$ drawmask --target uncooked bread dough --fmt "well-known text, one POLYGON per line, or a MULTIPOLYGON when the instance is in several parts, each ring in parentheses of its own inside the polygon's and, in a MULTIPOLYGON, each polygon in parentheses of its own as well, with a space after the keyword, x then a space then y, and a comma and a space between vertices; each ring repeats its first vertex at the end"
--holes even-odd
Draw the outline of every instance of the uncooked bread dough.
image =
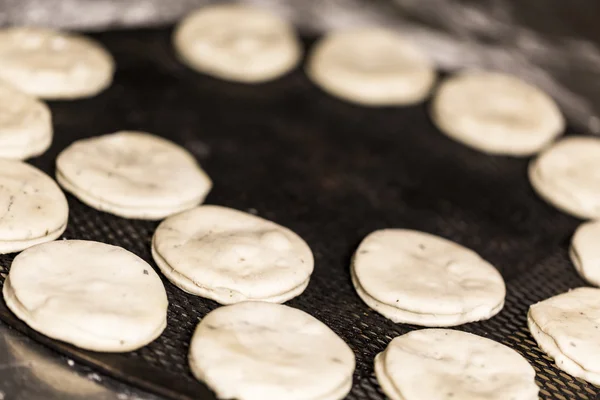
POLYGON ((323 323, 302 311, 282 305, 260 302, 245 302, 216 309, 207 315, 198 325, 191 342, 189 360, 193 374, 200 380, 205 382, 222 399, 255 400, 338 400, 344 398, 352 387, 352 376, 355 366, 355 357, 348 345, 323 323))
POLYGON ((85 349, 107 352, 123 352, 135 350, 149 343, 159 336, 166 326, 167 298, 163 284, 154 270, 142 259, 122 248, 92 241, 62 240, 36 246, 25 251, 15 258, 3 287, 3 293, 7 306, 22 320, 35 330, 52 338, 64 341, 85 349))
POLYGON ((514 77, 494 72, 472 71, 457 75, 446 80, 442 83, 434 97, 431 110, 432 119, 441 131, 453 139, 478 150, 491 154, 525 156, 537 153, 564 131, 565 121, 555 101, 539 89, 514 77))
POLYGON ((407 105, 421 102, 428 96, 436 78, 436 74, 432 64, 420 50, 411 43, 394 32, 378 28, 363 28, 331 33, 318 42, 311 54, 306 69, 308 76, 321 88, 331 94, 348 101, 370 106, 407 105))
POLYGON ((177 27, 173 39, 175 48, 183 62, 195 70, 223 79, 248 83, 257 83, 274 79, 288 72, 296 66, 302 54, 301 46, 292 25, 269 12, 251 6, 239 4, 221 4, 204 7, 186 17, 177 27))
POLYGON ((20 161, 0 159, 0 254, 17 252, 37 244, 54 240, 60 236, 66 228, 69 210, 66 198, 56 183, 44 173, 34 167, 20 161))
POLYGON ((376 356, 375 363, 376 376, 385 394, 393 400, 446 400, 450 399, 465 400, 537 400, 539 390, 535 383, 535 371, 523 357, 510 348, 494 341, 465 332, 443 329, 425 329, 411 332, 393 339, 384 352, 376 356))
POLYGON ((127 218, 146 219, 161 219, 167 216, 193 207, 202 202, 212 187, 212 182, 189 152, 168 140, 143 132, 123 131, 115 133, 77 141, 65 149, 57 158, 57 179, 61 186, 85 203, 94 208, 127 218))
POLYGON ((473 251, 448 240, 422 232, 399 229, 387 229, 374 232, 367 236, 356 251, 351 268, 352 280, 358 294, 365 303, 376 311, 395 322, 437 327, 458 325, 470 322, 488 319, 498 313, 503 307, 506 292, 503 278, 496 269, 473 251))
POLYGON ((0 81, 0 123, 0 158, 19 159, 24 159, 37 156, 46 151, 51 144, 53 131, 50 110, 44 103, 24 93, 7 83, 0 81))
POLYGON ((570 136, 558 142, 543 152, 529 165, 529 178, 533 187, 542 198, 562 211, 584 219, 595 219, 600 218, 600 138, 581 136, 570 136))
POLYGON ((312 252, 306 243, 291 230, 259 217, 236 210, 217 206, 201 206, 168 218, 159 225, 153 238, 152 253, 155 261, 167 278, 184 291, 214 300, 222 304, 230 304, 250 300, 257 300, 282 303, 302 293, 307 287, 314 264, 312 252))
POLYGON ((72 99, 92 96, 103 90, 111 84, 114 70, 114 62, 111 55, 99 44, 92 40, 79 35, 42 28, 26 27, 12 27, 0 30, 0 77, 21 90, 37 97, 52 99, 72 99))
POLYGON ((581 378, 596 385, 600 385, 600 289, 583 287, 575 289, 540 302, 531 306, 528 315, 528 323, 531 334, 544 352, 554 359, 558 368, 577 378, 581 378))
POLYGON ((583 223, 576 231, 572 239, 570 250, 570 257, 576 269, 581 276, 589 282, 600 287, 600 221, 583 223))

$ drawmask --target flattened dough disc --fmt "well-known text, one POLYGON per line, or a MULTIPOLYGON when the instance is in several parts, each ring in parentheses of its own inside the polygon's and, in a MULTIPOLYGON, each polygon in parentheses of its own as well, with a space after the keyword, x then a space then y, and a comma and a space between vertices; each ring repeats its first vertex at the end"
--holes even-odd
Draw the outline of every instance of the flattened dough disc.
POLYGON ((367 236, 357 250, 351 266, 353 282, 359 296, 371 307, 394 322, 408 323, 426 326, 452 326, 479 320, 487 319, 499 312, 503 305, 506 291, 503 279, 497 270, 473 251, 448 240, 422 232, 399 229, 388 229, 374 232, 367 236))
POLYGON ((583 223, 576 231, 572 239, 570 250, 570 257, 578 273, 585 279, 596 286, 600 286, 600 221, 583 223))
POLYGON ((426 329, 411 332, 393 339, 384 352, 380 353, 375 360, 375 370, 377 378, 384 392, 393 400, 446 400, 450 399, 471 400, 537 400, 539 390, 535 382, 535 371, 523 357, 509 347, 485 338, 464 332, 445 329, 426 329))
POLYGON ((282 305, 260 302, 245 302, 219 308, 208 314, 198 326, 191 341, 189 359, 193 374, 214 390, 219 398, 245 400, 340 400, 350 391, 355 363, 355 357, 349 346, 324 324, 303 311, 282 305))
POLYGON ((181 147, 165 139, 144 132, 122 131, 115 133, 77 141, 65 149, 57 159, 57 181, 67 190, 91 207, 127 218, 146 219, 161 219, 167 216, 193 207, 202 202, 212 187, 212 182, 190 153, 181 147))
POLYGON ((164 287, 158 275, 145 261, 125 249, 97 242, 74 240, 61 240, 32 247, 17 256, 14 260, 3 288, 3 293, 7 306, 22 320, 35 330, 52 338, 64 341, 85 349, 106 352, 123 352, 135 350, 149 343, 159 336, 166 326, 167 298, 164 287))
POLYGON ((558 142, 539 155, 537 159, 530 163, 529 170, 529 178, 532 186, 538 194, 546 201, 562 211, 583 219, 595 219, 600 218, 600 139, 589 136, 570 136, 558 142))
POLYGON ((525 156, 539 152, 565 130, 565 120, 553 99, 537 88, 514 77, 494 72, 472 71, 459 74, 444 81, 434 96, 431 111, 432 119, 441 131, 455 140, 485 153, 502 155, 525 156))
POLYGON ((284 302, 302 293, 308 284, 314 263, 312 252, 306 243, 291 230, 259 217, 229 208, 208 205, 198 207, 171 217, 162 222, 156 230, 153 240, 152 250, 155 261, 167 278, 176 285, 187 292, 212 299, 222 304, 229 304, 250 300, 258 300, 272 302, 284 302))
POLYGON ((36 27, 13 27, 0 29, 0 77, 21 90, 34 96, 49 99, 73 99, 92 96, 103 90, 111 84, 114 70, 114 62, 111 55, 98 43, 88 38, 74 34, 36 27))
POLYGON ((436 74, 432 64, 416 46, 392 31, 378 28, 362 28, 358 29, 330 33, 318 42, 313 49, 306 67, 306 72, 313 82, 330 94, 348 101, 369 106, 409 105, 423 101, 428 95, 436 79, 436 74))
POLYGON ((255 7, 239 4, 221 4, 204 7, 186 17, 177 27, 173 39, 175 48, 183 62, 195 70, 227 80, 249 83, 258 83, 274 79, 288 72, 296 66, 302 54, 301 46, 292 25, 273 14, 255 7))
POLYGON ((581 378, 596 385, 600 385, 600 289, 583 287, 575 289, 540 302, 531 306, 528 315, 528 324, 531 333, 541 349, 554 359, 558 368, 575 377, 581 378))
POLYGON ((46 151, 51 144, 53 133, 51 114, 49 108, 42 102, 29 95, 24 93, 7 83, 0 81, 0 133, 0 158, 17 159, 25 159, 37 156, 46 151))
POLYGON ((54 240, 63 233, 67 225, 69 209, 67 201, 63 193, 55 182, 41 171, 34 167, 20 161, 0 159, 0 254, 17 252, 37 244, 54 240))

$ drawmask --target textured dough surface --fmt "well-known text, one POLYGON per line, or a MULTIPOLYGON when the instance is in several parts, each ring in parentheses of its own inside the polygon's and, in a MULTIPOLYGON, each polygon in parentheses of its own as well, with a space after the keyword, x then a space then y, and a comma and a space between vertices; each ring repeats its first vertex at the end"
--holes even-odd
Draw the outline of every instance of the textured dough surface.
POLYGON ((537 88, 514 77, 494 72, 471 71, 453 76, 442 83, 434 97, 432 105, 432 119, 439 129, 450 137, 466 145, 487 153, 520 156, 531 155, 541 150, 563 132, 565 125, 565 120, 553 99, 537 88))
POLYGON ((311 54, 306 70, 313 82, 329 93, 348 101, 370 106, 405 105, 421 102, 428 96, 436 78, 436 74, 432 64, 420 50, 411 43, 392 31, 376 28, 363 28, 331 33, 318 42, 311 54))
POLYGON ((600 221, 595 221, 582 224, 576 231, 572 239, 570 250, 570 257, 576 269, 581 276, 589 282, 600 287, 600 221))
POLYGON ((355 253, 351 267, 354 286, 362 299, 370 306, 380 313, 396 322, 414 323, 429 326, 450 326, 489 318, 499 312, 503 305, 506 291, 503 279, 497 270, 473 251, 448 240, 422 232, 399 229, 388 229, 374 232, 365 238, 355 253))
POLYGON ((257 300, 273 302, 284 302, 302 293, 308 284, 314 265, 312 252, 306 243, 291 230, 257 216, 224 207, 207 205, 198 207, 170 217, 159 225, 153 238, 152 251, 155 261, 167 278, 184 291, 212 299, 222 304, 230 304, 250 300, 257 300))
POLYGON ((283 305, 260 302, 244 302, 219 308, 207 315, 198 325, 191 342, 189 358, 191 369, 195 376, 214 390, 219 398, 245 400, 336 400, 344 398, 351 388, 352 376, 355 366, 355 357, 349 346, 324 324, 305 312, 283 305))
POLYGON ((67 190, 91 207, 127 218, 150 219, 160 219, 172 214, 191 208, 202 202, 212 187, 212 182, 189 152, 168 140, 143 132, 123 131, 78 141, 66 148, 57 158, 57 181, 67 190))
POLYGON ((528 323, 532 335, 542 350, 555 360, 557 367, 572 375, 583 379, 600 386, 600 289, 583 287, 553 297, 531 306, 528 315, 528 323))
POLYGON ((238 4, 223 4, 203 7, 181 21, 174 34, 174 46, 180 57, 187 65, 196 70, 222 79, 250 83, 257 83, 274 79, 288 72, 296 66, 302 54, 301 46, 292 25, 269 12, 251 6, 238 4))
POLYGON ((494 341, 465 332, 443 329, 426 329, 411 332, 393 339, 384 352, 379 354, 375 360, 375 370, 377 378, 384 392, 393 400, 446 400, 450 399, 473 400, 537 400, 539 390, 535 383, 535 371, 523 357, 510 348, 494 341))
POLYGON ((558 142, 539 155, 537 159, 530 164, 529 171, 529 178, 533 187, 542 198, 557 208, 565 212, 584 219, 593 219, 600 218, 600 139, 589 136, 570 136, 558 142))
POLYGON ((73 240, 62 240, 33 247, 18 255, 14 260, 3 288, 3 294, 8 307, 22 320, 35 330, 52 338, 64 341, 85 349, 108 352, 122 352, 134 350, 148 344, 160 335, 166 326, 167 298, 163 284, 154 270, 142 259, 122 248, 97 242, 73 240))
POLYGON ((351 270, 352 282, 358 295, 364 303, 377 312, 396 323, 412 324, 427 327, 450 327, 460 325, 469 322, 485 320, 498 313, 504 307, 504 300, 495 307, 491 309, 485 308, 477 308, 463 313, 455 314, 436 314, 412 312, 382 303, 365 292, 357 281, 354 271, 351 270))
POLYGON ((0 77, 21 90, 37 97, 52 99, 72 99, 92 96, 103 90, 111 84, 114 70, 114 62, 111 55, 98 43, 82 36, 43 28, 25 27, 13 27, 0 30, 0 77))
POLYGON ((19 159, 24 159, 38 156, 47 150, 51 143, 53 134, 53 130, 50 110, 44 103, 4 82, 0 81, 0 117, 0 158, 19 159))
POLYGON ((53 240, 60 236, 66 228, 69 210, 67 201, 63 193, 55 182, 41 171, 34 167, 20 161, 0 159, 0 254, 17 252, 36 244, 53 240))

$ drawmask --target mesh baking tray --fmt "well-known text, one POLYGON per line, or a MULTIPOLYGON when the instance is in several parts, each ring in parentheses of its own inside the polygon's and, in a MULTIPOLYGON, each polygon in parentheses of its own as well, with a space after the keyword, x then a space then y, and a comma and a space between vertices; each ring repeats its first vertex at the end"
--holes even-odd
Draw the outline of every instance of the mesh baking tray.
MULTIPOLYGON (((448 238, 477 251, 499 269, 507 283, 506 305, 501 313, 490 320, 456 327, 506 344, 524 356, 536 370, 541 399, 600 399, 600 389, 560 371, 537 347, 526 326, 526 314, 530 304, 585 284, 578 276, 568 258, 569 241, 579 221, 552 208, 535 195, 527 179, 527 159, 483 155, 441 135, 428 119, 427 104, 403 108, 362 108, 333 99, 312 85, 300 68, 276 82, 252 86, 223 82, 189 71, 176 60, 170 42, 170 29, 154 29, 93 34, 113 53, 118 65, 113 86, 95 98, 68 102, 51 102, 56 136, 50 151, 30 162, 53 176, 56 155, 74 140, 124 129, 146 130, 179 143, 192 152, 216 183, 206 202, 255 213, 292 229, 306 240, 315 254, 315 272, 305 293, 287 304, 305 311, 327 324, 350 345, 357 357, 357 366, 349 399, 384 399, 373 373, 373 359, 395 337, 419 327, 393 323, 364 305, 351 286, 349 267, 351 255, 361 240, 373 230, 391 227, 417 229, 448 238)), ((156 341, 138 351, 122 354, 102 354, 81 350, 37 334, 15 318, 0 301, 0 319, 62 354, 147 391, 173 399, 214 399, 209 390, 191 376, 187 360, 188 346, 196 324, 204 315, 217 307, 217 303, 184 293, 163 278, 169 299, 168 327, 156 341)), ((70 221, 63 238, 94 240, 124 247, 154 265, 150 252, 151 237, 158 223, 124 219, 94 210, 69 195, 70 221)), ((13 256, 0 256, 2 284, 13 256)), ((314 40, 304 40, 307 50, 314 40)))

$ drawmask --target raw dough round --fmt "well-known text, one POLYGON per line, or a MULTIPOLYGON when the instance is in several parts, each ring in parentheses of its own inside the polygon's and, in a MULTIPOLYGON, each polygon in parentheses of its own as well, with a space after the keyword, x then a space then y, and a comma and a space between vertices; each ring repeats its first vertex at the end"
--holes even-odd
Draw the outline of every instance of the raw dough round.
POLYGON ((231 304, 249 300, 257 300, 278 303, 282 303, 302 293, 307 287, 314 264, 312 252, 306 243, 291 230, 259 217, 236 210, 217 206, 201 206, 168 218, 159 225, 153 237, 152 252, 155 261, 165 276, 174 284, 186 292, 214 300, 222 304, 231 304))
POLYGON ((542 198, 560 210, 583 219, 595 219, 600 218, 600 138, 581 136, 571 136, 558 142, 538 156, 536 160, 531 163, 529 169, 529 178, 533 187, 542 198))
POLYGON ((553 297, 531 306, 528 315, 528 323, 531 334, 543 351, 554 359, 558 368, 575 377, 583 379, 596 385, 600 385, 600 289, 583 287, 553 297))
POLYGON ((64 341, 85 349, 106 352, 123 352, 135 350, 149 343, 158 337, 166 326, 166 317, 168 302, 164 287, 157 273, 142 259, 122 248, 92 241, 62 240, 35 246, 18 255, 14 260, 3 288, 3 293, 7 306, 22 320, 35 330, 52 338, 64 341))
POLYGON ((249 83, 257 83, 274 79, 288 72, 297 65, 302 54, 301 46, 292 25, 269 12, 251 6, 238 4, 222 4, 204 7, 186 17, 178 26, 174 34, 174 46, 182 61, 195 70, 227 80, 249 83))
POLYGON ((311 80, 328 93, 348 101, 369 106, 406 105, 421 102, 428 96, 436 78, 436 74, 432 64, 422 52, 411 43, 392 31, 378 28, 363 28, 354 30, 335 32, 328 35, 316 44, 307 64, 306 71, 311 80))
POLYGON ((582 278, 595 285, 600 287, 600 221, 583 223, 576 231, 572 239, 570 250, 570 257, 576 269, 582 278))
POLYGON ((508 347, 491 340, 465 332, 443 329, 426 329, 411 332, 393 339, 384 352, 376 356, 375 361, 376 376, 385 394, 393 400, 446 400, 450 399, 471 400, 506 400, 537 400, 539 390, 535 382, 535 371, 520 354, 508 347))
POLYGON ((497 270, 473 251, 448 240, 422 232, 399 229, 389 229, 373 232, 364 239, 354 256, 351 268, 352 280, 358 294, 365 303, 376 311, 397 323, 406 323, 427 326, 453 326, 475 321, 489 319, 502 309, 506 293, 503 278, 497 270))
POLYGON ((57 159, 57 181, 68 191, 93 208, 127 218, 146 219, 161 219, 172 214, 191 208, 202 202, 212 187, 212 181, 199 166, 193 156, 183 148, 165 139, 143 132, 124 131, 78 141, 65 149, 57 159))
POLYGON ((67 201, 63 193, 55 182, 41 171, 34 167, 20 161, 0 159, 0 254, 18 252, 37 244, 54 240, 60 236, 66 228, 69 210, 67 201))
POLYGON ((234 305, 218 308, 207 315, 198 325, 191 342, 189 360, 193 374, 208 385, 222 399, 253 400, 340 400, 351 390, 353 372, 355 367, 355 357, 348 345, 324 324, 305 312, 283 305, 260 302, 245 302, 234 305))
POLYGON ((114 70, 114 62, 111 56, 99 43, 79 35, 42 28, 26 27, 13 27, 0 30, 0 77, 21 90, 37 97, 52 99, 72 99, 92 96, 103 90, 111 84, 114 70))
POLYGON ((451 77, 442 83, 434 97, 431 110, 432 119, 439 129, 453 139, 485 153, 502 155, 525 156, 539 152, 564 131, 565 121, 556 103, 547 95, 539 89, 514 77, 494 72, 472 71, 451 77))
POLYGON ((0 158, 19 159, 24 159, 38 156, 47 150, 52 142, 53 130, 50 110, 44 103, 20 91, 9 84, 0 81, 0 102, 2 106, 0 110, 0 158))

